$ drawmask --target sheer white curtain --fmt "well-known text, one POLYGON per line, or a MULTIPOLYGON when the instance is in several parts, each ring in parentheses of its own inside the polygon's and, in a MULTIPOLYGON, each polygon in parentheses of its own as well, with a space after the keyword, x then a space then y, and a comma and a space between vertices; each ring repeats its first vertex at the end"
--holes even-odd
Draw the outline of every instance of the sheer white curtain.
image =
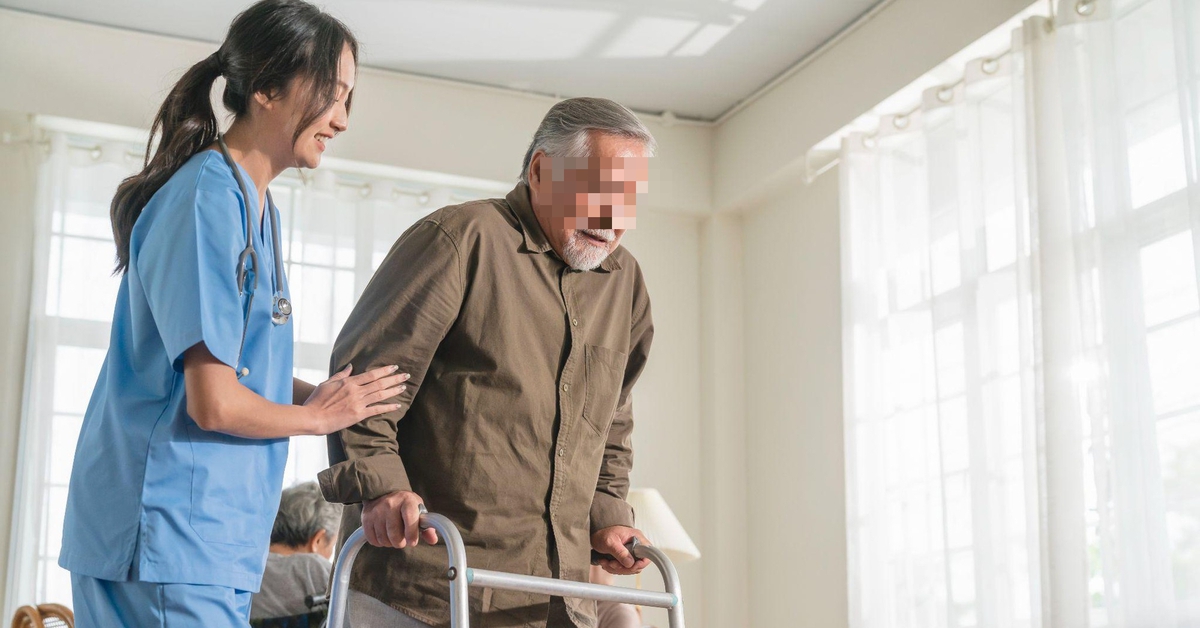
MULTIPOLYGON (((29 355, 22 418, 8 585, 4 601, 8 617, 20 604, 49 602, 70 603, 70 576, 57 566, 68 479, 82 418, 105 355, 119 279, 111 275, 115 253, 108 216, 109 204, 118 182, 139 168, 145 140, 144 131, 54 119, 39 119, 45 157, 39 169, 35 273, 30 310, 29 355)), ((356 299, 397 237, 421 216, 441 205, 505 193, 508 186, 441 175, 329 160, 320 171, 285 173, 270 186, 281 213, 282 245, 295 308, 296 375, 313 383, 325 380, 333 342, 356 299)), ((293 438, 283 486, 311 480, 328 465, 324 437, 297 437, 293 438)))
POLYGON ((847 473, 852 626, 1094 626, 1155 627, 1200 625, 1200 307, 1197 279, 1200 262, 1200 182, 1197 177, 1200 76, 1200 2, 1193 0, 1072 0, 1059 3, 1056 19, 1032 18, 1014 33, 1011 53, 970 63, 959 85, 928 90, 918 112, 883 118, 877 134, 848 136, 842 154, 847 473))

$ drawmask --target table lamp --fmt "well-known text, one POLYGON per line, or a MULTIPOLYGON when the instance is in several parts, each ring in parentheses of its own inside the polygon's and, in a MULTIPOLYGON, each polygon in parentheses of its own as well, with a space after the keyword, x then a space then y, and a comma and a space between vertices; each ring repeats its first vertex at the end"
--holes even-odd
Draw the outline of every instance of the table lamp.
POLYGON ((700 552, 659 492, 652 488, 634 488, 629 491, 627 502, 633 507, 635 514, 635 527, 643 532, 652 545, 663 551, 672 562, 677 565, 695 560, 701 557, 700 552))

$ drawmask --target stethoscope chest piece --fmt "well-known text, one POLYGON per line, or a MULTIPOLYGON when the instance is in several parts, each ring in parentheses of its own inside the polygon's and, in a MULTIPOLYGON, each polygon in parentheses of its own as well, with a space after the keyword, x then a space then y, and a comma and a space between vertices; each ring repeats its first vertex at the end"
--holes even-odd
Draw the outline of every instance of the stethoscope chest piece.
POLYGON ((275 325, 283 325, 287 323, 292 313, 292 306, 289 299, 277 293, 273 296, 272 321, 275 325))

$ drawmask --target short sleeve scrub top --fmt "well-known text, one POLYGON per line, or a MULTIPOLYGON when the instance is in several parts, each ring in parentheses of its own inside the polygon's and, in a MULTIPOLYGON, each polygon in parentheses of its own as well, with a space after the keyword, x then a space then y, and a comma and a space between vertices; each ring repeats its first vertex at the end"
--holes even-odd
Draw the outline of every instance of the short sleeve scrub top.
POLYGON ((107 581, 212 585, 250 592, 259 590, 288 452, 288 439, 247 439, 201 429, 188 414, 183 369, 183 352, 201 342, 220 361, 241 372, 240 383, 270 401, 286 405, 292 401, 293 328, 290 320, 278 326, 271 319, 272 294, 277 290, 288 296, 288 285, 275 286, 272 224, 279 225, 277 210, 275 220, 254 221, 253 239, 261 269, 250 268, 257 276, 257 299, 238 292, 238 257, 246 246, 246 215, 257 218, 258 193, 243 170, 250 198, 243 197, 230 166, 218 151, 205 150, 192 157, 152 197, 137 220, 131 236, 129 265, 121 280, 111 331, 110 347, 84 417, 72 468, 59 564, 73 574, 107 581))

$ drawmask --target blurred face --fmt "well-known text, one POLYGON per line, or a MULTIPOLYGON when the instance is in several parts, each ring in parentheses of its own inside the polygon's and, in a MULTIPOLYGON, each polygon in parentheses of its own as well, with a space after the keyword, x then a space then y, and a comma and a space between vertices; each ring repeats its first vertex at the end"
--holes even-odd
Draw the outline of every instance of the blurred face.
POLYGON ((567 158, 550 157, 540 151, 532 157, 529 174, 531 203, 539 222, 553 249, 568 265, 577 270, 593 270, 618 247, 625 230, 635 228, 637 195, 648 191, 648 159, 644 144, 635 139, 592 132, 590 139, 591 157, 567 158))
POLYGON ((332 106, 313 122, 301 131, 295 142, 291 143, 296 127, 304 118, 307 95, 302 85, 294 83, 282 96, 271 98, 262 94, 256 94, 256 98, 263 107, 266 119, 263 123, 278 131, 270 133, 280 139, 276 149, 284 162, 300 168, 317 168, 330 140, 348 128, 347 100, 354 87, 356 70, 352 50, 346 45, 339 60, 337 97, 332 106))

